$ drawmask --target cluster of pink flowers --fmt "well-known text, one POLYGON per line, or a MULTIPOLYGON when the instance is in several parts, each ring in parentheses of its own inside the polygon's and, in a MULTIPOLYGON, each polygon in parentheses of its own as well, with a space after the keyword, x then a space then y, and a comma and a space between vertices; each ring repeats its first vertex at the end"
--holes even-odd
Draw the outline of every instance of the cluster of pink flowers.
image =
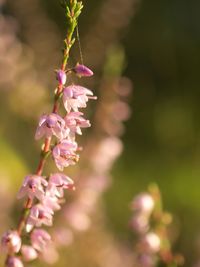
POLYGON ((158 234, 152 229, 151 224, 151 216, 153 211, 155 207, 155 202, 152 196, 147 192, 140 194, 134 198, 133 202, 131 204, 131 209, 132 209, 134 213, 130 222, 130 224, 134 231, 138 233, 139 235, 139 240, 137 250, 138 248, 138 261, 141 267, 152 267, 156 265, 157 257, 157 253, 160 251, 161 247, 161 240, 158 234))
MULTIPOLYGON (((65 189, 74 189, 74 181, 63 173, 57 172, 48 177, 32 174, 27 175, 18 193, 18 198, 25 198, 31 201, 32 205, 28 211, 29 214, 25 222, 25 229, 26 233, 30 233, 30 242, 27 244, 23 244, 21 236, 19 232, 14 230, 7 231, 2 238, 2 248, 9 256, 6 262, 8 267, 23 267, 22 260, 18 257, 13 255, 21 253, 23 261, 30 261, 35 259, 43 254, 47 246, 51 244, 51 237, 47 231, 41 228, 43 225, 50 226, 53 224, 53 216, 55 212, 60 209, 65 189)), ((64 168, 75 164, 78 160, 80 156, 76 153, 79 149, 76 139, 76 134, 82 135, 82 128, 90 127, 90 122, 83 117, 83 113, 79 111, 79 108, 85 108, 89 99, 95 98, 90 90, 78 85, 71 85, 64 87, 68 77, 63 70, 57 70, 57 79, 63 87, 63 105, 68 113, 63 117, 56 113, 52 113, 44 115, 40 118, 35 137, 36 139, 45 138, 55 138, 55 144, 51 151, 52 156, 59 171, 63 171, 64 168)), ((79 76, 91 76, 93 72, 86 67, 78 64, 73 71, 79 76)))
POLYGON ((131 208, 133 211, 133 215, 130 224, 132 228, 138 235, 138 241, 136 245, 137 258, 137 262, 139 266, 144 267, 152 267, 157 266, 160 262, 167 266, 181 266, 184 261, 182 255, 173 253, 171 247, 171 243, 169 239, 168 232, 168 227, 172 220, 172 216, 167 212, 163 211, 162 206, 162 201, 160 191, 156 185, 149 186, 149 191, 142 193, 135 197, 131 204, 131 208))
MULTIPOLYGON (((114 77, 108 81, 103 80, 102 85, 99 91, 99 95, 102 100, 97 103, 97 107, 94 116, 93 129, 88 139, 82 154, 82 165, 77 174, 78 177, 76 185, 77 188, 73 198, 68 201, 63 208, 57 221, 57 225, 52 230, 51 235, 54 243, 45 250, 45 257, 42 258, 48 263, 55 263, 58 259, 57 249, 64 246, 66 247, 70 246, 75 239, 77 232, 89 231, 90 227, 94 224, 94 219, 100 208, 99 204, 103 193, 111 185, 112 179, 110 172, 113 165, 122 152, 123 146, 119 136, 123 131, 123 122, 128 119, 130 112, 127 100, 131 92, 131 84, 127 78, 114 77)), ((77 117, 83 114, 72 111, 70 116, 68 115, 69 121, 71 126, 71 117, 77 117)), ((80 129, 74 128, 74 132, 80 133, 80 129)), ((104 246, 104 250, 107 250, 108 244, 104 246)))

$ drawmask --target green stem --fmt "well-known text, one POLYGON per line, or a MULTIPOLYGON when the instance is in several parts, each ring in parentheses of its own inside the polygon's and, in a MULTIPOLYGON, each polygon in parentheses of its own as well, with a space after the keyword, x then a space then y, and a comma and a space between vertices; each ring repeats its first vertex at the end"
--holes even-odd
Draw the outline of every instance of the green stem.
MULTIPOLYGON (((62 63, 61 68, 62 70, 66 71, 67 63, 68 63, 69 55, 71 48, 75 42, 75 38, 73 38, 74 31, 77 25, 78 21, 78 17, 80 16, 82 8, 83 8, 82 2, 75 0, 70 0, 70 3, 65 2, 65 13, 67 20, 67 32, 66 37, 64 41, 65 47, 64 45, 64 50, 62 63)), ((37 175, 42 175, 45 163, 48 156, 51 152, 51 138, 46 138, 43 147, 41 154, 39 163, 36 172, 37 175)), ((33 202, 31 199, 27 199, 25 202, 20 219, 18 225, 17 230, 20 236, 22 235, 22 232, 26 224, 27 219, 29 215, 30 210, 33 204, 33 202)), ((57 113, 59 108, 59 97, 57 97, 55 97, 54 102, 53 108, 53 112, 57 113)), ((58 86, 56 95, 60 96, 62 92, 63 88, 63 85, 59 83, 58 86)), ((13 255, 8 254, 5 263, 6 266, 9 258, 9 257, 13 255)))

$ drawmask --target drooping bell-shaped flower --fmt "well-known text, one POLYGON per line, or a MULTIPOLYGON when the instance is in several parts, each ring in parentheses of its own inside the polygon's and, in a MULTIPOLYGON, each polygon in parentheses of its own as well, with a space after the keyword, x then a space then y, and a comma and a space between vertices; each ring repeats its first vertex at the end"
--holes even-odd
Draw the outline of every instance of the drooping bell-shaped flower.
POLYGON ((65 122, 58 114, 52 113, 50 114, 41 116, 40 121, 39 119, 39 124, 36 131, 35 138, 37 140, 43 137, 43 136, 47 137, 51 137, 53 135, 57 137, 58 139, 62 139, 66 137, 68 133, 65 127, 65 122))
POLYGON ((44 197, 44 186, 45 188, 48 184, 48 183, 42 176, 34 175, 29 175, 25 177, 23 184, 18 193, 17 198, 19 199, 25 197, 23 196, 28 196, 31 200, 35 197, 40 200, 44 197))
POLYGON ((34 249, 36 249, 38 251, 43 251, 44 249, 48 244, 51 240, 51 236, 46 231, 42 229, 34 229, 32 232, 30 238, 31 236, 31 243, 34 249))
POLYGON ((6 267, 24 267, 24 266, 21 260, 17 257, 10 256, 6 261, 6 267))
POLYGON ((77 162, 79 158, 77 154, 76 155, 77 147, 77 143, 69 140, 62 140, 60 143, 53 148, 53 152, 52 152, 56 165, 57 166, 59 170, 63 171, 64 167, 68 167, 69 165, 73 165, 77 162))
POLYGON ((63 101, 66 111, 69 112, 72 110, 76 112, 78 111, 78 108, 85 108, 89 99, 95 99, 97 98, 93 96, 93 92, 90 90, 84 87, 77 85, 71 85, 65 88, 64 87, 63 96, 63 101))
POLYGON ((24 260, 27 261, 31 261, 37 258, 38 256, 38 254, 35 249, 31 246, 27 245, 23 245, 21 249, 21 252, 24 260))
POLYGON ((74 138, 76 133, 77 134, 82 135, 81 127, 82 128, 86 128, 91 126, 90 122, 82 117, 83 113, 79 112, 70 112, 69 115, 68 113, 64 119, 65 121, 65 126, 70 130, 69 134, 71 138, 74 138))
POLYGON ((47 189, 48 193, 49 191, 50 195, 53 195, 59 197, 63 197, 64 193, 64 189, 74 189, 74 181, 70 178, 62 173, 56 173, 51 175, 50 175, 49 179, 49 183, 47 189))
POLYGON ((57 196, 50 193, 51 192, 46 191, 46 194, 41 203, 42 203, 42 205, 49 209, 53 211, 60 210, 61 206, 59 204, 57 196))
POLYGON ((33 229, 34 226, 39 227, 43 224, 47 225, 48 226, 52 226, 53 221, 53 217, 54 211, 48 207, 45 206, 41 204, 36 204, 31 208, 29 217, 28 218, 26 225, 26 231, 29 232, 33 229))
POLYGON ((5 232, 3 236, 2 235, 1 244, 2 250, 6 252, 7 253, 18 253, 21 247, 21 239, 17 231, 13 231, 9 230, 10 231, 5 232))

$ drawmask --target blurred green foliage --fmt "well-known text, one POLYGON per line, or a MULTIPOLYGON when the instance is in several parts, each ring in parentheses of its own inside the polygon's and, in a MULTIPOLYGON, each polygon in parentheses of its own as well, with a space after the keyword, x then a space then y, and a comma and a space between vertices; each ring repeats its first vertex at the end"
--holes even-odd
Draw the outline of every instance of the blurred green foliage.
POLYGON ((195 253, 199 254, 200 248, 196 246, 198 242, 200 231, 200 173, 199 118, 200 110, 199 106, 200 82, 199 68, 200 62, 200 50, 199 45, 200 39, 199 16, 198 11, 200 7, 199 1, 155 1, 143 1, 139 10, 123 40, 127 57, 127 66, 125 74, 133 79, 134 91, 132 101, 133 116, 127 124, 127 131, 123 139, 125 143, 125 149, 122 159, 116 164, 114 173, 115 181, 113 186, 106 196, 112 227, 124 237, 129 234, 122 229, 127 229, 126 222, 130 215, 126 204, 131 201, 132 195, 142 190, 152 181, 156 181, 160 186, 163 196, 165 208, 171 211, 180 227, 177 246, 186 256, 186 266, 190 266, 195 253))

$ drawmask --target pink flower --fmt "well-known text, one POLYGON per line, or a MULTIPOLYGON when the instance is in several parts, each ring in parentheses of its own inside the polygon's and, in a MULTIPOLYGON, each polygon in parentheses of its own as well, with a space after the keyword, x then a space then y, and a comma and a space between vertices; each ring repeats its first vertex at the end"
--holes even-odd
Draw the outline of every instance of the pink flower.
POLYGON ((91 70, 87 67, 83 65, 79 64, 77 64, 74 69, 73 69, 76 74, 81 77, 83 76, 88 77, 92 76, 93 74, 92 70, 91 70))
POLYGON ((62 229, 61 227, 60 227, 55 230, 53 234, 53 239, 58 246, 67 246, 71 244, 72 244, 74 237, 73 232, 70 228, 66 228, 65 224, 62 229))
POLYGON ((89 228, 91 224, 91 220, 89 216, 82 207, 79 203, 72 204, 69 206, 68 206, 66 210, 64 211, 65 217, 67 221, 70 225, 70 226, 76 230, 82 232, 80 231, 85 231, 89 228))
POLYGON ((69 140, 62 140, 60 143, 53 148, 53 152, 52 152, 56 165, 57 166, 59 170, 63 171, 64 167, 68 167, 70 165, 74 165, 76 161, 77 162, 79 158, 77 154, 75 153, 77 149, 77 143, 69 140))
POLYGON ((22 255, 23 255, 23 259, 26 261, 31 261, 37 258, 38 256, 37 252, 36 251, 32 246, 24 245, 23 245, 21 249, 22 255))
POLYGON ((156 233, 152 232, 147 233, 143 238, 142 237, 141 243, 143 247, 144 250, 150 253, 157 253, 160 249, 161 245, 161 241, 159 237, 156 233))
POLYGON ((130 226, 137 232, 141 234, 147 232, 149 228, 149 219, 148 217, 143 215, 143 214, 138 213, 136 214, 132 217, 132 218, 130 222, 130 226))
POLYGON ((51 265, 56 263, 58 261, 59 257, 58 251, 57 251, 55 246, 52 241, 51 243, 50 243, 46 246, 45 246, 43 250, 40 254, 40 259, 41 257, 42 261, 46 262, 46 263, 51 265))
POLYGON ((122 153, 123 147, 121 140, 116 137, 107 137, 102 140, 96 149, 97 151, 95 155, 94 154, 91 160, 92 160, 93 166, 98 173, 105 173, 109 171, 117 157, 122 153))
POLYGON ((1 244, 3 251, 7 252, 8 253, 18 253, 21 247, 21 239, 17 231, 11 231, 11 230, 4 233, 4 235, 2 237, 1 244))
POLYGON ((61 207, 60 206, 58 202, 58 198, 54 195, 48 193, 51 193, 47 191, 45 196, 43 200, 42 201, 42 205, 47 208, 53 211, 60 210, 61 207))
POLYGON ((74 183, 72 179, 65 175, 61 173, 56 173, 52 175, 50 175, 49 180, 49 182, 47 190, 49 193, 58 197, 63 197, 64 194, 63 189, 74 189, 74 183))
POLYGON ((145 214, 149 214, 151 213, 153 209, 155 204, 153 199, 151 195, 148 193, 142 193, 138 195, 133 201, 131 205, 132 209, 139 211, 145 214))
POLYGON ((152 255, 149 255, 145 253, 146 254, 142 254, 139 258, 139 262, 141 265, 141 267, 153 267, 157 265, 155 259, 152 255))
POLYGON ((21 188, 18 193, 17 198, 22 198, 27 195, 30 199, 33 199, 35 197, 40 200, 44 197, 44 186, 47 186, 48 184, 48 183, 42 176, 34 175, 29 175, 25 177, 23 184, 21 188))
POLYGON ((63 101, 66 111, 70 113, 71 109, 75 111, 78 111, 78 108, 85 108, 87 103, 89 99, 96 99, 96 97, 93 97, 93 92, 88 89, 81 86, 76 85, 73 85, 66 87, 63 92, 63 101))
POLYGON ((24 267, 24 266, 20 259, 16 257, 8 257, 8 259, 6 261, 6 266, 9 267, 24 267))
POLYGON ((90 122, 82 117, 83 113, 79 112, 71 112, 64 118, 66 127, 68 127, 70 130, 70 134, 73 139, 76 133, 80 135, 82 135, 81 127, 82 128, 86 128, 91 126, 90 122))
POLYGON ((56 77, 59 83, 63 85, 65 85, 67 78, 65 71, 61 70, 57 70, 56 73, 57 73, 57 77, 56 77))
POLYGON ((48 115, 43 115, 40 119, 39 124, 36 131, 35 138, 36 140, 42 138, 43 136, 50 137, 54 134, 57 138, 62 139, 66 137, 68 133, 64 127, 65 126, 65 122, 58 114, 52 113, 48 115))
POLYGON ((52 226, 52 223, 53 217, 52 217, 54 213, 52 209, 41 204, 37 204, 32 207, 30 211, 30 214, 27 221, 26 228, 27 232, 30 232, 34 226, 39 227, 43 224, 47 225, 48 226, 52 226))
POLYGON ((45 230, 41 229, 34 229, 32 233, 31 234, 31 243, 34 249, 38 250, 39 251, 45 250, 44 249, 49 243, 51 241, 51 237, 45 230))

